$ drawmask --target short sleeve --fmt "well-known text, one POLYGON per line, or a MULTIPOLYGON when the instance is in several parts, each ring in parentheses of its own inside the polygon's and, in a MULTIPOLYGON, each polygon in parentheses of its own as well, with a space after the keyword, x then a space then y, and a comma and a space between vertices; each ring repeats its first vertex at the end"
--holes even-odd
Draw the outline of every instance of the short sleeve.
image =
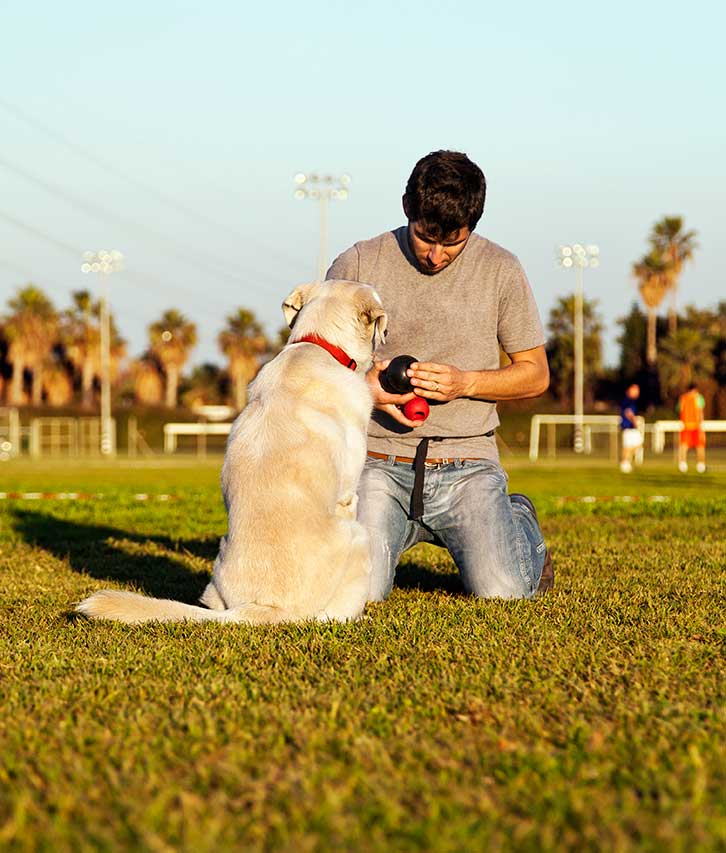
POLYGON ((507 269, 503 270, 499 304, 499 313, 497 333, 500 344, 506 353, 513 353, 533 349, 546 343, 540 316, 532 290, 522 266, 516 258, 512 257, 511 263, 507 264, 507 269))
POLYGON ((335 280, 360 281, 360 264, 358 248, 354 246, 344 252, 336 258, 327 272, 326 276, 326 280, 335 280))

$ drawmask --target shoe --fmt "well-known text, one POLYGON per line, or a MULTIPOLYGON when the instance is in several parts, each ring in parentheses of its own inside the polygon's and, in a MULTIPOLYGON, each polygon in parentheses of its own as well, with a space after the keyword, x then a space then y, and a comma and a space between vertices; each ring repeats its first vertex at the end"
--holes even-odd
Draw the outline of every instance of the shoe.
POLYGON ((705 473, 706 469, 705 463, 700 462, 698 463, 697 464, 697 472, 700 473, 705 473))
MULTIPOLYGON (((551 555, 546 547, 543 567, 539 583, 534 596, 538 597, 554 587, 555 579, 554 567, 551 555)), ((539 524, 537 513, 533 503, 526 495, 519 493, 513 493, 509 495, 510 500, 515 499, 514 503, 520 503, 526 506, 530 511, 539 524)))
POLYGON ((632 469, 632 465, 630 462, 624 461, 626 462, 621 462, 620 467, 621 472, 624 473, 631 473, 632 469))
POLYGON ((686 462, 679 462, 678 467, 680 472, 683 473, 687 473, 688 469, 688 466, 686 462))

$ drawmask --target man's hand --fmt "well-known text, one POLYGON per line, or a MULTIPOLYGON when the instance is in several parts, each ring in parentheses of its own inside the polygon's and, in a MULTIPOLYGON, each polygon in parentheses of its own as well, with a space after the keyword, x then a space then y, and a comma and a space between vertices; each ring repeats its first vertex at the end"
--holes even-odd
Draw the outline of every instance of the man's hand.
POLYGON ((447 402, 461 397, 472 396, 472 390, 470 380, 470 373, 461 370, 452 365, 433 363, 422 363, 414 362, 407 371, 417 395, 434 400, 447 402))
POLYGON ((382 386, 380 382, 380 374, 388 367, 390 360, 375 361, 366 375, 366 379, 373 395, 374 407, 386 413, 400 424, 413 428, 420 427, 423 421, 414 421, 407 419, 399 407, 403 405, 416 396, 413 392, 406 394, 389 394, 382 386))

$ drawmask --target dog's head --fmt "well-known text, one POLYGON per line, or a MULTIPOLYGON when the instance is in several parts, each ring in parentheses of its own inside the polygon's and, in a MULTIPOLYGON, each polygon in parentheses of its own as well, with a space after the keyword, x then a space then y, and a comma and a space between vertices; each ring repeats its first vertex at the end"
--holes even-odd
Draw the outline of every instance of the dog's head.
POLYGON ((284 301, 282 307, 285 319, 292 331, 289 342, 293 343, 306 335, 316 334, 343 349, 358 362, 359 370, 369 368, 372 360, 372 352, 385 341, 387 329, 387 318, 379 296, 372 286, 353 282, 336 280, 306 284, 296 288, 284 301))

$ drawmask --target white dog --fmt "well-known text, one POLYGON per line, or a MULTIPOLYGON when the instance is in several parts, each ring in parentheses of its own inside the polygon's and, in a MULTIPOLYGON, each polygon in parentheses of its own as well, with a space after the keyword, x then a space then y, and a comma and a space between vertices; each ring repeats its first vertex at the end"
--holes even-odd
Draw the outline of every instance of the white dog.
POLYGON ((375 347, 384 340, 387 320, 378 296, 371 286, 338 281, 299 286, 283 303, 283 313, 292 330, 288 346, 262 369, 250 389, 249 403, 232 425, 222 472, 222 488, 228 515, 228 534, 222 538, 211 581, 201 598, 202 607, 120 591, 101 590, 80 603, 76 609, 90 617, 134 623, 153 621, 208 620, 257 624, 316 620, 353 620, 362 614, 369 591, 370 560, 367 532, 355 519, 356 491, 366 454, 366 429, 373 403, 365 378, 375 347))

